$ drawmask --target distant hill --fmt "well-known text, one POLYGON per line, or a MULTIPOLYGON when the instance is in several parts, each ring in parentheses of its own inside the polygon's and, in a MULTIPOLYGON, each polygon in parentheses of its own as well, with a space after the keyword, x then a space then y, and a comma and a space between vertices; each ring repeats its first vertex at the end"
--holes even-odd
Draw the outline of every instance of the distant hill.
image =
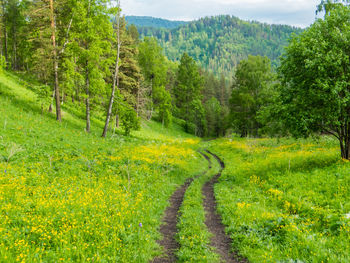
POLYGON ((174 21, 158 18, 151 17, 147 16, 126 16, 125 18, 128 24, 133 24, 138 27, 148 27, 159 28, 174 29, 187 23, 189 22, 179 21, 174 21))
POLYGON ((285 25, 273 25, 251 21, 244 21, 232 16, 216 16, 203 18, 199 20, 191 22, 174 29, 143 27, 138 27, 141 37, 148 36, 153 36, 158 39, 165 52, 169 59, 178 61, 185 51, 204 67, 208 70, 213 72, 217 75, 224 74, 227 78, 231 78, 234 72, 234 69, 241 60, 246 58, 249 54, 266 56, 271 59, 273 66, 279 65, 279 58, 293 33, 300 34, 302 29, 285 25))

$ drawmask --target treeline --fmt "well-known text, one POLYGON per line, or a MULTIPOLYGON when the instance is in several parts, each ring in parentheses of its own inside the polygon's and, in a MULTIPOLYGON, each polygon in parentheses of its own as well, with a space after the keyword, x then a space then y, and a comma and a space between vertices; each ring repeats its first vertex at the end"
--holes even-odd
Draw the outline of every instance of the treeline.
POLYGON ((236 17, 221 15, 223 16, 207 17, 194 21, 180 27, 172 29, 145 27, 138 27, 141 36, 152 36, 157 38, 164 49, 169 59, 179 61, 184 51, 199 62, 202 67, 209 71, 213 72, 218 76, 224 74, 228 80, 234 76, 234 70, 242 59, 246 59, 250 55, 255 55, 266 56, 272 61, 272 65, 275 69, 279 63, 279 58, 283 52, 283 48, 288 44, 288 40, 293 33, 300 34, 302 29, 285 25, 272 25, 256 22, 249 22, 241 20, 236 17))
POLYGON ((219 81, 212 75, 200 69, 193 58, 184 53, 179 64, 172 62, 165 57, 162 49, 155 38, 145 38, 141 41, 135 26, 126 27, 125 19, 121 15, 119 6, 113 7, 112 1, 106 0, 102 1, 88 0, 77 1, 73 0, 37 0, 33 1, 19 0, 0 1, 1 7, 1 55, 2 67, 32 76, 28 86, 36 92, 43 111, 56 109, 57 120, 62 121, 61 106, 86 118, 86 131, 90 133, 93 117, 106 121, 103 136, 106 136, 111 121, 117 126, 121 125, 127 135, 133 130, 140 128, 140 119, 157 119, 167 128, 175 118, 186 130, 199 136, 215 136, 224 134, 225 126, 221 124, 228 112, 228 87, 223 79, 219 81), (34 85, 35 81, 41 85, 34 85))
POLYGON ((128 24, 132 24, 138 27, 140 26, 143 27, 166 28, 171 29, 184 25, 188 22, 182 21, 174 21, 158 18, 156 18, 148 16, 126 16, 125 18, 128 24))
POLYGON ((318 136, 327 134, 335 137, 339 141, 341 156, 344 159, 350 160, 350 96, 349 53, 350 36, 349 29, 350 5, 348 0, 339 0, 335 1, 325 0, 318 5, 318 12, 324 12, 324 19, 318 19, 300 35, 293 37, 281 58, 281 63, 276 72, 272 72, 269 58, 256 56, 249 56, 247 60, 242 60, 236 69, 230 102, 230 122, 235 132, 243 136, 252 136, 257 137, 268 134, 275 137, 279 135, 291 135, 298 137, 318 136))

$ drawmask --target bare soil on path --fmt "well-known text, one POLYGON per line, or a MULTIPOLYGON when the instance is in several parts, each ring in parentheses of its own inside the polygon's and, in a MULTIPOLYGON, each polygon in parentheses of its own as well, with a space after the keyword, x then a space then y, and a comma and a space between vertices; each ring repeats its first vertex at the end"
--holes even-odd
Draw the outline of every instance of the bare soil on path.
MULTIPOLYGON (((202 173, 195 178, 190 178, 180 187, 173 194, 170 199, 170 206, 166 209, 162 224, 160 228, 160 232, 164 238, 158 242, 164 249, 164 255, 156 258, 151 262, 155 263, 167 263, 176 262, 176 257, 175 252, 179 249, 179 245, 176 240, 177 226, 179 210, 183 202, 184 196, 187 189, 190 185, 192 181, 202 175, 202 173)), ((199 152, 204 158, 208 161, 209 165, 208 169, 211 169, 211 160, 205 153, 199 152)), ((207 171, 203 172, 206 173, 207 171)))
POLYGON ((209 231, 213 234, 210 245, 215 248, 217 253, 220 255, 222 262, 234 263, 247 262, 247 260, 239 257, 236 253, 232 253, 231 245, 232 241, 225 231, 225 227, 222 222, 221 216, 217 212, 217 206, 215 197, 214 192, 214 185, 218 182, 218 178, 220 177, 222 172, 225 167, 224 163, 218 156, 214 154, 209 151, 205 151, 211 155, 220 163, 221 169, 219 173, 214 176, 211 180, 204 185, 202 191, 204 198, 204 206, 206 213, 206 219, 205 223, 209 231))
POLYGON ((207 154, 212 155, 219 163, 221 167, 220 172, 204 185, 202 189, 203 196, 204 198, 203 203, 206 214, 206 221, 205 223, 209 231, 213 234, 210 245, 215 248, 217 253, 219 254, 222 262, 235 263, 246 263, 248 261, 239 257, 236 253, 232 253, 231 247, 232 241, 225 232, 225 228, 223 224, 220 216, 217 212, 217 206, 214 191, 214 185, 217 183, 222 171, 225 167, 224 162, 216 155, 206 150, 206 154, 199 152, 208 162, 208 170, 194 178, 190 178, 180 187, 176 190, 169 200, 170 204, 166 210, 160 230, 163 237, 163 239, 158 242, 160 246, 162 246, 165 254, 155 258, 151 263, 172 263, 177 261, 175 252, 179 249, 179 245, 176 240, 177 228, 177 224, 179 216, 179 211, 184 199, 184 196, 188 188, 195 179, 212 169, 212 163, 207 154))

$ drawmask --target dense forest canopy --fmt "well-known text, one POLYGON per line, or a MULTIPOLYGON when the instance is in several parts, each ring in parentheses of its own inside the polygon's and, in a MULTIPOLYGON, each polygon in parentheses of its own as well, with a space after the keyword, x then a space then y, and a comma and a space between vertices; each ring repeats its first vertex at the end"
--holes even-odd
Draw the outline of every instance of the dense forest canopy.
POLYGON ((182 21, 175 21, 164 19, 146 16, 125 16, 125 20, 126 20, 128 24, 132 24, 138 27, 144 27, 163 28, 172 29, 186 24, 188 22, 182 21))
POLYGON ((234 16, 222 15, 221 16, 207 17, 194 21, 173 29, 149 27, 146 23, 142 26, 137 26, 141 37, 150 36, 156 37, 163 48, 168 58, 174 61, 179 61, 183 53, 186 52, 198 62, 202 67, 218 76, 224 74, 227 79, 231 79, 233 75, 234 70, 241 60, 246 58, 250 55, 254 55, 267 56, 271 61, 275 69, 279 64, 279 58, 293 33, 300 34, 303 30, 299 28, 283 25, 272 25, 251 21, 244 21, 234 16))

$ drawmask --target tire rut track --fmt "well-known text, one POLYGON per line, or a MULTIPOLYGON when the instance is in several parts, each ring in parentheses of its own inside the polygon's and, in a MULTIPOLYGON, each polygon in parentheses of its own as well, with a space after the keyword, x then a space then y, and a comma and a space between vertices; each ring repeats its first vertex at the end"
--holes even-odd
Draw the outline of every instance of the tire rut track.
POLYGON ((209 165, 207 170, 203 173, 193 178, 187 179, 185 183, 176 190, 171 197, 169 201, 171 205, 166 209, 162 224, 160 228, 160 232, 164 238, 158 242, 163 249, 165 254, 153 259, 152 263, 169 263, 176 262, 176 257, 175 252, 179 249, 179 245, 175 238, 177 233, 177 225, 178 221, 179 211, 184 199, 184 196, 188 188, 194 180, 204 174, 210 170, 212 166, 210 158, 204 153, 199 151, 199 155, 200 154, 207 160, 209 165))
POLYGON ((186 182, 175 191, 169 200, 170 204, 166 210, 163 219, 160 229, 163 239, 157 242, 162 248, 163 246, 164 254, 153 259, 152 263, 171 263, 176 262, 177 259, 175 253, 180 247, 175 237, 178 231, 177 226, 179 215, 179 211, 184 199, 184 196, 188 188, 194 180, 208 172, 212 169, 212 162, 208 154, 214 157, 220 165, 221 167, 220 171, 209 181, 205 183, 202 189, 203 199, 203 204, 206 215, 206 219, 205 223, 208 229, 213 235, 211 239, 211 245, 220 256, 222 262, 235 263, 247 263, 248 261, 231 252, 231 247, 232 241, 229 236, 225 234, 225 227, 222 223, 222 220, 220 216, 216 211, 217 206, 214 191, 214 186, 218 181, 225 166, 224 162, 215 154, 205 149, 206 154, 200 151, 198 153, 202 155, 208 162, 208 169, 204 172, 196 177, 187 179, 186 182))
POLYGON ((224 163, 218 156, 207 150, 205 151, 211 155, 217 160, 221 167, 220 171, 214 176, 211 180, 204 184, 202 191, 204 198, 204 208, 206 212, 206 220, 205 222, 209 231, 213 234, 210 245, 215 248, 217 253, 220 255, 222 262, 235 263, 248 262, 247 260, 239 257, 236 253, 232 253, 231 245, 232 241, 229 236, 225 232, 225 227, 222 222, 221 216, 217 212, 217 206, 215 197, 214 192, 214 184, 218 183, 218 179, 221 175, 222 172, 225 167, 224 163))

